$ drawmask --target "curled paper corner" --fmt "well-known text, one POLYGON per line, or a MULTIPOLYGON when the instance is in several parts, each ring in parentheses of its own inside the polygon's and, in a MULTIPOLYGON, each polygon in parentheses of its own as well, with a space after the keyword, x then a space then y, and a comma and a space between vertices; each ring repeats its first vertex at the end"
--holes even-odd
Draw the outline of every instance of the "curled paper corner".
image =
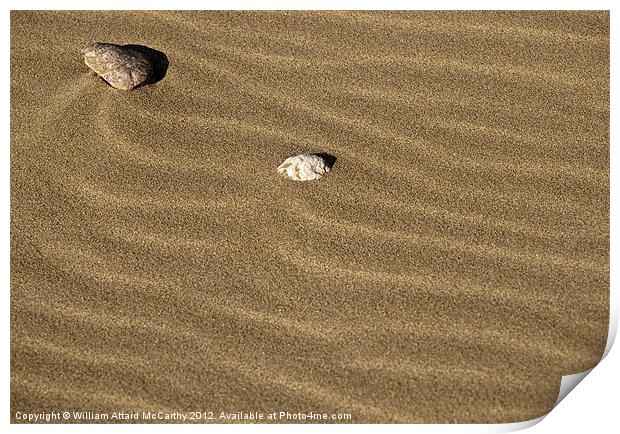
POLYGON ((618 316, 617 307, 610 303, 610 318, 608 335, 605 349, 601 358, 594 367, 581 372, 562 376, 558 396, 552 408, 545 414, 537 418, 526 421, 502 424, 495 425, 491 432, 501 433, 514 432, 529 428, 539 423, 561 403, 561 402, 585 377, 592 372, 601 361, 607 356, 613 345, 617 334, 618 324, 618 316))
POLYGON ((592 368, 578 373, 562 376, 559 393, 553 408, 549 411, 552 411, 587 375, 593 371, 596 367, 609 353, 616 339, 618 327, 618 305, 612 301, 612 294, 610 294, 610 316, 608 334, 605 349, 601 358, 592 368))
POLYGON ((579 373, 562 376, 558 396, 552 408, 545 414, 539 417, 527 421, 499 424, 495 425, 491 430, 487 432, 503 433, 520 431, 531 427, 539 423, 580 383, 594 368, 592 368, 579 373))
POLYGON ((555 403, 554 408, 584 379, 595 367, 585 370, 585 371, 573 374, 567 375, 562 376, 559 393, 555 403))
POLYGON ((601 358, 594 367, 591 368, 582 372, 562 376, 558 397, 553 408, 555 408, 579 383, 607 356, 613 345, 616 338, 618 327, 618 316, 617 305, 610 300, 610 317, 608 333, 605 349, 601 358))
POLYGON ((617 334, 618 320, 617 311, 614 312, 615 309, 610 305, 610 310, 611 308, 608 336, 605 349, 601 358, 594 367, 591 368, 582 372, 562 376, 559 393, 553 408, 554 408, 579 384, 589 373, 593 371, 600 362, 607 356, 613 345, 617 334))

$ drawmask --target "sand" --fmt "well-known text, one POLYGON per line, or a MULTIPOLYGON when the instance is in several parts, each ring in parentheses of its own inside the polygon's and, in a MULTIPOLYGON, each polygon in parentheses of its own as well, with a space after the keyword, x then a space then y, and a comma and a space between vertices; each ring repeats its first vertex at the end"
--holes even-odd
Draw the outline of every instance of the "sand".
POLYGON ((249 13, 227 12, 32 12, 11 13, 11 414, 70 410, 97 412, 213 412, 216 420, 221 411, 350 413, 353 423, 515 422, 547 414, 556 400, 561 376, 591 368, 600 360, 607 338, 609 289, 609 14, 605 12, 335 12, 249 13), (128 92, 113 89, 84 66, 79 49, 95 41, 145 45, 165 53, 171 63, 162 81, 128 92), (274 173, 283 159, 302 152, 325 152, 338 157, 331 173, 317 182, 293 182, 274 173))

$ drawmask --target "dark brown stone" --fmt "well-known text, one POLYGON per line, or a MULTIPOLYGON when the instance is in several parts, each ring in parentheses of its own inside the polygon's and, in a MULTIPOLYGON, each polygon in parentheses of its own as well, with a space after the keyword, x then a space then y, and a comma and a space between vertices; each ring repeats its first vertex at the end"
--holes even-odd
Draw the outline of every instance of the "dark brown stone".
POLYGON ((139 45, 120 45, 109 43, 95 43, 85 47, 81 50, 84 55, 85 64, 94 71, 113 87, 124 90, 131 90, 140 85, 153 82, 163 77, 168 64, 166 56, 162 53, 139 45))

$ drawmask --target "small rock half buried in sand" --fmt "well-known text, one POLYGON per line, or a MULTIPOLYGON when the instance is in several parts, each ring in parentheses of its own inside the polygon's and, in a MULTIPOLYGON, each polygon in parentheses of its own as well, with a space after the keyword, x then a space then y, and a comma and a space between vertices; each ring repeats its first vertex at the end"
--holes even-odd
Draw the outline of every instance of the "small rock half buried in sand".
POLYGON ((153 65, 149 59, 142 53, 131 47, 108 43, 94 43, 83 48, 81 51, 84 56, 84 61, 86 65, 94 71, 113 87, 122 90, 130 90, 146 82, 150 77, 153 72, 153 65))
POLYGON ((320 154, 306 153, 287 158, 277 169, 277 172, 282 175, 287 176, 291 179, 298 181, 307 181, 319 179, 330 171, 333 164, 327 157, 320 154))

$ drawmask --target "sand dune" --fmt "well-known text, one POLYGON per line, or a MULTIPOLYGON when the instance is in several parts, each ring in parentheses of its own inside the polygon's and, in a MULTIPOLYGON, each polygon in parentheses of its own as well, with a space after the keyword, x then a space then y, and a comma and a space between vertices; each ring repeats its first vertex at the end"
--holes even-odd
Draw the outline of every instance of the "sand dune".
POLYGON ((351 422, 512 422, 541 416, 555 404, 561 376, 590 368, 598 362, 606 342, 609 280, 609 15, 605 12, 483 13, 403 12, 13 12, 11 16, 11 282, 11 412, 72 411, 263 411, 351 413, 351 422), (79 49, 93 41, 142 44, 164 52, 171 63, 160 82, 128 92, 113 90, 84 66, 79 49), (319 181, 299 184, 277 176, 274 169, 288 156, 308 151, 329 153, 339 158, 331 173, 319 181))

